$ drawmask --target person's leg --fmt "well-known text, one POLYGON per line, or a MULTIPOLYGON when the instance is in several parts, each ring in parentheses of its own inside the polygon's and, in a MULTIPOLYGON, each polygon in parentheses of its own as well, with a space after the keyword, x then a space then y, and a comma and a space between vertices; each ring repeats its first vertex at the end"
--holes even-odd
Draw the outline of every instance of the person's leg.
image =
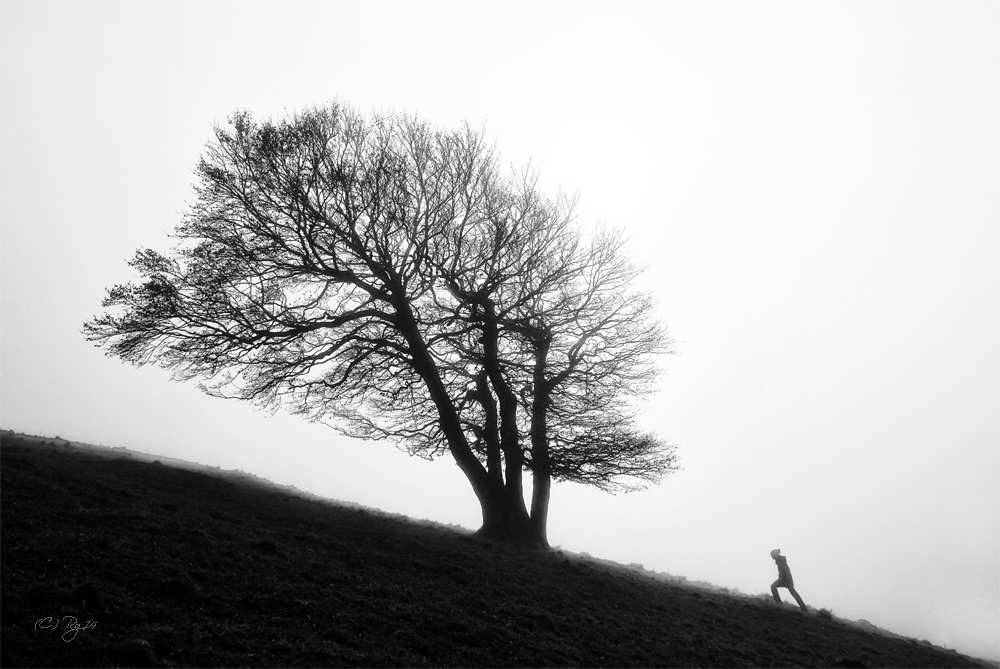
POLYGON ((806 606, 794 587, 788 586, 788 589, 798 604, 802 611, 807 611, 806 606))
POLYGON ((783 603, 778 592, 777 588, 781 581, 780 579, 776 581, 771 585, 771 590, 774 599, 776 603, 783 603))

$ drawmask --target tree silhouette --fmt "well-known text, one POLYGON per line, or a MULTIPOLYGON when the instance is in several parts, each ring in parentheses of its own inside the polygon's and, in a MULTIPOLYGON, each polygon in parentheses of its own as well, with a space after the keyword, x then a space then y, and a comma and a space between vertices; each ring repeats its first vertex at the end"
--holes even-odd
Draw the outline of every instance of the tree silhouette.
POLYGON ((576 481, 609 490, 631 490, 674 470, 674 448, 634 428, 632 398, 646 391, 655 376, 654 356, 669 350, 665 331, 651 316, 651 296, 630 289, 637 272, 624 257, 622 234, 612 231, 585 232, 575 219, 573 198, 543 193, 530 169, 506 174, 480 130, 441 131, 414 117, 398 115, 367 117, 337 104, 298 113, 283 121, 259 121, 239 112, 216 135, 198 166, 197 199, 173 234, 178 243, 169 255, 141 249, 130 263, 144 280, 111 288, 102 306, 115 309, 84 324, 84 335, 112 355, 137 365, 158 363, 181 380, 196 379, 209 395, 247 400, 270 409, 282 408, 355 437, 393 440, 412 454, 431 459, 449 452, 468 479, 481 503, 484 535, 544 546, 551 481, 576 481), (533 474, 530 511, 525 502, 523 471, 533 474))

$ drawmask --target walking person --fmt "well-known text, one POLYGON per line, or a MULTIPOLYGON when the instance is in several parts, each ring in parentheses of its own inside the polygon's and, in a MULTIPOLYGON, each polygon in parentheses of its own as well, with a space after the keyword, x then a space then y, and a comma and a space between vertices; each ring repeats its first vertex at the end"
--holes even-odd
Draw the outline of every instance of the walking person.
POLYGON ((794 587, 792 575, 785 556, 780 555, 780 549, 775 549, 770 552, 771 557, 775 560, 779 574, 779 578, 771 586, 771 591, 776 602, 780 604, 782 601, 777 589, 781 587, 787 588, 803 612, 807 612, 806 606, 794 587))

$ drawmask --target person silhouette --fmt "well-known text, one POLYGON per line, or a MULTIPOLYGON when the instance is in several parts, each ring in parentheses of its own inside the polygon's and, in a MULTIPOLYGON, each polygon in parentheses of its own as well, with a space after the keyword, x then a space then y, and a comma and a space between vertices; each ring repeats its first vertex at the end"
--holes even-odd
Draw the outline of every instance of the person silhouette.
POLYGON ((776 561, 779 574, 779 578, 771 586, 771 591, 776 602, 780 604, 782 601, 777 589, 781 587, 787 588, 803 612, 807 611, 806 606, 794 587, 794 584, 791 572, 787 564, 787 557, 780 555, 780 549, 775 549, 770 552, 771 557, 776 561))

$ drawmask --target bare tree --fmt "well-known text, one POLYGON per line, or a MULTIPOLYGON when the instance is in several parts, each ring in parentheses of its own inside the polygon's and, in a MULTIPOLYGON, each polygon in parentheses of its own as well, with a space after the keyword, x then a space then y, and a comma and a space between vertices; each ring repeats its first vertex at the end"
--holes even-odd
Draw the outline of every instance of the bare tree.
POLYGON ((543 194, 530 172, 505 174, 480 130, 440 131, 413 117, 394 115, 366 118, 345 106, 331 105, 277 121, 258 122, 245 112, 232 116, 229 129, 219 128, 198 167, 197 200, 174 233, 178 243, 169 255, 142 249, 131 263, 144 281, 110 288, 103 306, 116 309, 84 324, 85 335, 112 355, 138 365, 157 362, 181 380, 198 379, 210 395, 247 400, 272 410, 281 407, 355 437, 391 439, 414 455, 432 458, 449 452, 468 479, 481 503, 484 535, 545 546, 550 482, 562 479, 618 490, 657 480, 674 468, 673 448, 632 428, 631 399, 655 377, 654 355, 668 350, 665 332, 651 317, 651 297, 629 290, 637 271, 625 260, 619 232, 584 233, 575 220, 572 199, 543 194), (523 471, 533 474, 530 512, 525 502, 523 471))

